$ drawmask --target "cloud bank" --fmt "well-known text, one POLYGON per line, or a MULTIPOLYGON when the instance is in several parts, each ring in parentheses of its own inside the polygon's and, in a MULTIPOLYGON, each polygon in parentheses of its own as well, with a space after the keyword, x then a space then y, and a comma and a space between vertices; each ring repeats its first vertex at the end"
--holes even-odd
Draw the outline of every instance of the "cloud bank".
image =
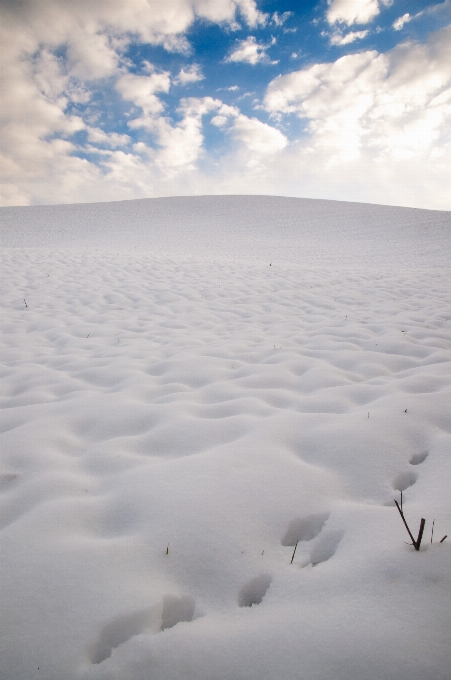
MULTIPOLYGON (((385 52, 370 48, 316 62, 277 76, 269 75, 261 97, 253 98, 253 110, 243 108, 238 100, 232 106, 208 88, 208 81, 188 36, 197 21, 215 25, 232 36, 236 31, 251 32, 222 55, 231 68, 266 69, 280 67, 267 53, 278 42, 274 36, 254 37, 255 30, 283 30, 290 13, 270 16, 260 11, 255 0, 130 0, 126 4, 119 0, 24 0, 16 3, 2 2, 3 52, 0 204, 5 205, 108 200, 193 193, 266 193, 354 200, 450 209, 451 161, 451 35, 449 26, 431 33, 426 41, 405 40, 385 52), (185 60, 181 68, 133 59, 131 50, 147 44, 185 60), (189 87, 201 88, 194 96, 189 87)), ((373 0, 333 0, 327 5, 324 23, 336 31, 330 42, 338 49, 365 38, 384 4, 373 0), (359 28, 345 33, 348 26, 359 28)), ((404 16, 395 27, 398 33, 408 21, 404 16)), ((236 85, 222 88, 229 93, 239 90, 236 85)))

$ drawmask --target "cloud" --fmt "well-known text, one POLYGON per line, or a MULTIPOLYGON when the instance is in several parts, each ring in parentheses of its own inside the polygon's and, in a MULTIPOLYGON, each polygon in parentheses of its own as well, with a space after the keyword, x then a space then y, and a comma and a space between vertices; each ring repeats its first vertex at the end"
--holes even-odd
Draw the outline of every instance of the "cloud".
POLYGON ((232 52, 225 60, 227 62, 242 62, 254 65, 258 63, 269 63, 273 64, 277 63, 270 60, 266 52, 275 42, 274 37, 268 44, 258 43, 253 35, 241 41, 232 52))
POLYGON ((399 31, 408 23, 426 17, 438 19, 440 17, 443 25, 449 24, 451 17, 451 0, 444 0, 443 2, 427 7, 413 15, 406 13, 394 21, 392 25, 395 31, 399 31))
MULTIPOLYGON (((112 200, 145 196, 196 193, 273 193, 398 203, 448 208, 451 160, 451 88, 449 72, 451 38, 449 30, 435 33, 425 45, 410 41, 383 55, 375 50, 348 55, 331 63, 316 63, 273 80, 266 91, 265 106, 270 118, 265 122, 211 96, 177 100, 181 87, 202 79, 201 67, 189 63, 173 72, 128 60, 129 46, 147 43, 187 55, 191 49, 186 35, 196 16, 234 28, 238 20, 250 28, 276 23, 273 15, 262 14, 253 0, 173 0, 164 3, 147 0, 111 0, 107 3, 94 0, 3 0, 2 126, 0 202, 11 204, 112 200), (294 116, 303 129, 296 140, 290 130, 294 116), (208 152, 209 137, 218 144, 208 152)), ((374 13, 375 3, 333 3, 328 6, 336 44, 344 45, 362 38, 367 31, 346 29, 374 13)), ((251 37, 238 43, 229 60, 236 63, 268 63, 269 45, 251 37)))
POLYGON ((155 72, 148 76, 129 74, 124 75, 117 80, 115 88, 125 100, 131 101, 142 109, 145 116, 154 116, 160 113, 164 110, 164 106, 155 93, 160 92, 168 93, 171 84, 169 72, 155 72))
POLYGON ((328 146, 332 158, 342 159, 358 156, 362 148, 379 149, 384 156, 396 154, 415 155, 419 149, 427 149, 447 132, 450 112, 449 102, 444 100, 444 94, 451 86, 451 74, 448 67, 451 57, 451 30, 447 28, 435 35, 435 40, 427 44, 405 43, 382 55, 373 50, 345 56, 332 63, 316 64, 308 68, 274 79, 268 87, 265 99, 266 109, 273 114, 294 113, 305 120, 311 136, 310 143, 317 147, 328 146))
POLYGON ((252 162, 259 157, 277 153, 287 145, 288 140, 279 130, 254 118, 250 118, 242 114, 237 107, 224 104, 221 100, 210 97, 197 98, 191 97, 182 100, 178 111, 182 116, 182 120, 174 124, 169 118, 159 118, 155 120, 152 130, 157 146, 156 150, 150 151, 156 166, 164 172, 166 177, 174 177, 181 172, 196 170, 196 162, 205 156, 204 141, 204 117, 214 113, 211 123, 215 126, 222 129, 233 143, 235 148, 229 149, 228 156, 233 155, 234 151, 246 156, 246 162, 252 162))
POLYGON ((328 0, 328 9, 326 15, 327 20, 329 24, 344 23, 349 26, 353 24, 364 24, 373 20, 380 12, 378 0, 328 0))
POLYGON ((229 132, 231 138, 240 143, 252 156, 259 155, 271 155, 280 151, 286 147, 288 142, 287 138, 277 129, 267 124, 260 121, 254 117, 250 118, 240 114, 234 120, 229 132))
POLYGON ((194 170, 196 162, 202 154, 204 137, 202 130, 202 120, 204 116, 221 106, 222 102, 210 97, 203 98, 192 98, 182 99, 179 111, 183 116, 182 120, 174 125, 167 119, 159 118, 156 122, 154 131, 159 149, 155 152, 154 159, 157 167, 164 170, 168 176, 174 176, 181 170, 194 170))
MULTIPOLYGON (((136 144, 134 148, 146 162, 150 162, 156 176, 168 178, 176 177, 182 172, 195 170, 197 161, 204 153, 203 117, 223 106, 222 101, 209 97, 182 99, 177 113, 181 115, 181 120, 174 122, 169 116, 154 115, 150 112, 129 122, 129 127, 133 129, 143 128, 151 135, 152 141, 151 145, 143 143, 136 144)), ((107 164, 111 168, 111 161, 107 164)))
MULTIPOLYGON (((165 111, 159 94, 168 92, 170 85, 169 73, 155 73, 145 76, 128 73, 129 64, 125 55, 130 44, 145 43, 162 46, 167 50, 188 54, 191 48, 185 34, 196 17, 231 26, 236 23, 236 16, 252 29, 267 22, 267 15, 259 11, 254 0, 173 0, 166 2, 151 0, 111 0, 107 2, 91 0, 4 0, 0 3, 2 54, 1 88, 2 94, 2 118, 0 159, 5 201, 36 202, 55 200, 55 187, 60 186, 59 200, 71 200, 86 189, 85 201, 93 194, 95 184, 113 182, 115 177, 105 155, 103 165, 97 166, 80 157, 96 149, 113 148, 128 144, 128 136, 102 134, 99 119, 105 114, 95 101, 100 92, 107 108, 112 99, 111 88, 115 88, 123 100, 141 108, 143 118, 153 119, 165 111), (76 135, 84 131, 89 142, 85 149, 76 135), (52 187, 50 193, 45 187, 47 181, 52 187)), ((200 70, 194 65, 180 71, 176 83, 185 84, 201 79, 200 70)), ((114 161, 131 167, 127 154, 121 156, 117 150, 114 161)), ((98 198, 105 196, 104 190, 98 188, 98 198)))
POLYGON ((91 128, 87 127, 88 140, 92 143, 111 148, 115 148, 128 145, 131 141, 131 139, 128 135, 115 133, 107 133, 99 128, 91 128))
POLYGON ((222 105, 217 114, 211 121, 213 125, 225 129, 230 139, 238 144, 240 148, 248 153, 253 157, 258 156, 277 153, 286 147, 288 143, 287 138, 277 129, 261 121, 254 117, 250 118, 242 114, 238 108, 226 105, 222 105))
POLYGON ((350 32, 344 35, 340 32, 333 33, 330 39, 330 44, 338 46, 343 46, 351 43, 356 40, 365 38, 369 32, 368 30, 362 30, 364 31, 350 32))
POLYGON ((404 15, 395 20, 393 24, 393 28, 397 31, 401 30, 406 23, 410 22, 412 18, 410 14, 409 13, 405 13, 404 15))
MULTIPOLYGON (((255 0, 233 0, 233 2, 244 17, 248 26, 253 27, 260 25, 264 26, 268 20, 268 15, 258 10, 256 4, 255 0)), ((217 0, 211 0, 212 7, 214 6, 217 0)), ((230 2, 224 3, 227 7, 230 7, 230 2)))
POLYGON ((199 16, 207 19, 212 22, 220 24, 227 24, 234 30, 240 27, 236 19, 238 16, 243 19, 247 26, 251 28, 255 28, 259 26, 264 26, 268 20, 268 15, 257 9, 257 5, 255 0, 192 0, 192 2, 186 0, 188 4, 193 6, 193 11, 199 16))
POLYGON ((274 12, 271 17, 271 23, 279 27, 283 25, 288 19, 288 18, 294 14, 290 11, 286 11, 281 14, 277 13, 279 12, 274 12))
MULTIPOLYGON (((416 183, 420 184, 427 166, 436 176, 439 167, 451 183, 451 74, 449 68, 451 61, 451 27, 432 35, 427 44, 405 43, 384 54, 373 50, 345 56, 332 63, 315 64, 305 69, 274 79, 266 89, 265 108, 282 121, 285 114, 296 114, 305 124, 304 134, 298 144, 298 164, 307 163, 324 171, 344 173, 344 167, 353 168, 358 181, 358 168, 377 167, 380 178, 384 167, 387 177, 391 176, 393 168, 401 165, 412 174, 415 167, 418 174, 416 183)), ((371 172, 365 180, 370 181, 371 172)))
POLYGON ((175 84, 185 85, 191 83, 197 82, 204 79, 204 75, 202 74, 200 64, 191 64, 181 69, 178 75, 174 81, 175 84))

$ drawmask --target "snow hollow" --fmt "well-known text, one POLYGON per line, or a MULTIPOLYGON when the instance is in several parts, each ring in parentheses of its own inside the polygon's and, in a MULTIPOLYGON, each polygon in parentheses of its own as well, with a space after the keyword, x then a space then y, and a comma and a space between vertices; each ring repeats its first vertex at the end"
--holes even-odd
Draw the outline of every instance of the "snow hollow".
POLYGON ((0 498, 2 680, 448 680, 451 619, 451 213, 329 201, 256 196, 213 196, 154 199, 108 203, 7 208, 0 209, 2 250, 0 498), (414 549, 395 505, 402 493, 404 514, 416 538, 421 518, 427 519, 420 551, 414 549))

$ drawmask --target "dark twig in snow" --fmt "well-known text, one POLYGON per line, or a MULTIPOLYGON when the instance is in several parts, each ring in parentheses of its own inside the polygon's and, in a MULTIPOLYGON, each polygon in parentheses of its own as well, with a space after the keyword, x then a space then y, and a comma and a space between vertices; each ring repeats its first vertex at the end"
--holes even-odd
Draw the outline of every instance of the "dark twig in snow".
POLYGON ((399 505, 395 499, 396 508, 397 507, 402 519, 410 537, 415 550, 419 551, 424 530, 425 522, 424 518, 421 519, 419 532, 417 540, 415 540, 410 530, 405 518, 402 510, 399 505))
POLYGON ((419 532, 416 544, 415 545, 415 549, 419 551, 423 535, 426 520, 423 518, 421 518, 419 532))

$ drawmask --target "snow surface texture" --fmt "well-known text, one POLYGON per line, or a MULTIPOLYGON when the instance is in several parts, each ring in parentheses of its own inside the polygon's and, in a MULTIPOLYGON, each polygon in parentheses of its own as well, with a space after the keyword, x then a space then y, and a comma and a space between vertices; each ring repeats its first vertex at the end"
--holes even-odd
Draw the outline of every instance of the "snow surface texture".
POLYGON ((155 199, 105 204, 2 209, 2 282, 1 567, 2 680, 448 680, 451 619, 451 540, 438 541, 451 530, 451 394, 450 213, 322 201, 244 196, 155 199), (422 551, 414 551, 394 503, 401 491, 407 519, 416 537, 421 517, 427 518, 422 551))

